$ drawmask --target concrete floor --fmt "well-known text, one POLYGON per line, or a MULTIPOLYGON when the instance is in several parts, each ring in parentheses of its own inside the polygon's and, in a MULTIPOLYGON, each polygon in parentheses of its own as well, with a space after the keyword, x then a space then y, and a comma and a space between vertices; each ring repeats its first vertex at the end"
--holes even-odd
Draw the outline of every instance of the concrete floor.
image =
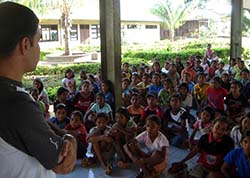
MULTIPOLYGON (((139 169, 132 165, 131 168, 127 169, 121 169, 117 167, 116 162, 117 161, 114 161, 112 174, 110 176, 106 175, 105 174, 103 170, 99 164, 98 163, 96 167, 90 168, 82 168, 80 164, 80 160, 78 160, 75 169, 70 174, 64 175, 57 175, 57 178, 111 178, 109 177, 116 178, 135 178, 138 173, 139 169)), ((187 156, 188 151, 171 146, 170 145, 169 154, 168 168, 172 166, 170 165, 175 162, 179 161, 185 157, 186 154, 187 156)), ((195 164, 196 160, 197 157, 196 157, 189 161, 188 162, 189 170, 195 164)), ((167 171, 160 177, 163 178, 169 178, 172 177, 168 175, 167 171)))

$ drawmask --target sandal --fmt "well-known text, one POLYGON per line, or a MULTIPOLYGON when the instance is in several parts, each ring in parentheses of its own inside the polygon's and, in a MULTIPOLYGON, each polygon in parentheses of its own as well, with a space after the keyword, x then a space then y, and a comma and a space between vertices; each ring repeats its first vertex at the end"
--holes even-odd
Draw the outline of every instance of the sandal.
POLYGON ((105 174, 110 175, 112 171, 113 168, 112 165, 108 165, 105 169, 105 174))
POLYGON ((81 162, 82 167, 90 167, 94 166, 96 162, 95 159, 95 158, 90 157, 88 158, 83 158, 81 162))

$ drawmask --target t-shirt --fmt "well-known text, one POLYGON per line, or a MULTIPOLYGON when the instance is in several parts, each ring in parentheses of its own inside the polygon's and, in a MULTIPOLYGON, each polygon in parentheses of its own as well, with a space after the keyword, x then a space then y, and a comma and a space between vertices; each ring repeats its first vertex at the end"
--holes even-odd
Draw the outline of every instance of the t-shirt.
POLYGON ((108 114, 108 113, 112 112, 112 110, 109 104, 105 103, 103 107, 100 107, 100 105, 96 103, 95 104, 94 103, 90 109, 90 111, 94 112, 95 113, 104 113, 108 114))
POLYGON ((194 95, 196 95, 198 100, 201 101, 201 100, 205 100, 207 98, 206 91, 206 90, 209 86, 209 85, 208 83, 204 83, 204 84, 200 86, 198 83, 194 85, 194 95))
POLYGON ((66 89, 67 88, 68 89, 70 93, 74 93, 75 92, 75 88, 74 88, 76 83, 76 79, 75 78, 67 79, 69 78, 64 78, 63 77, 62 82, 66 89))
POLYGON ((168 155, 169 143, 166 137, 165 137, 159 130, 158 135, 152 143, 152 141, 149 136, 148 132, 146 131, 144 131, 135 138, 139 143, 145 145, 148 151, 148 153, 153 153, 155 151, 161 151, 163 147, 166 147, 166 153, 165 158, 167 162, 168 159, 168 155))
POLYGON ((242 96, 244 95, 242 94, 237 98, 233 97, 233 96, 231 93, 226 96, 225 104, 227 105, 227 109, 230 113, 230 115, 236 115, 242 113, 242 109, 246 107, 247 103, 246 97, 242 96))
POLYGON ((194 123, 193 127, 198 130, 198 134, 195 135, 195 138, 198 139, 203 135, 208 134, 211 130, 212 123, 210 122, 204 124, 206 125, 203 125, 202 120, 198 120, 194 123))
POLYGON ((73 103, 74 107, 78 109, 84 113, 89 109, 91 103, 95 101, 94 100, 95 97, 93 92, 87 93, 89 94, 83 94, 85 93, 78 92, 73 99, 73 103))
POLYGON ((198 160, 198 163, 202 164, 205 167, 210 170, 220 170, 221 167, 223 163, 223 159, 226 154, 231 150, 234 148, 234 143, 232 139, 227 135, 223 135, 223 136, 221 139, 215 140, 214 139, 211 131, 209 134, 206 134, 201 137, 198 143, 198 147, 201 151, 201 154, 198 160))
POLYGON ((250 178, 250 162, 246 157, 244 154, 244 152, 243 148, 238 148, 233 150, 232 150, 225 156, 224 161, 228 164, 234 167, 235 167, 236 174, 237 178, 250 178))
POLYGON ((45 169, 38 160, 33 157, 28 155, 12 146, 6 142, 0 137, 0 161, 1 159, 0 176, 2 178, 56 178, 56 176, 54 172, 50 170, 45 169))
POLYGON ((158 94, 162 88, 163 90, 163 85, 161 85, 161 84, 157 86, 153 84, 151 84, 148 89, 148 92, 153 91, 157 92, 158 94))
POLYGON ((69 124, 70 120, 68 117, 66 117, 61 121, 59 122, 57 118, 55 117, 53 117, 48 120, 53 123, 54 124, 56 124, 54 125, 61 129, 64 129, 67 124, 69 124))
POLYGON ((187 93, 187 95, 184 100, 181 101, 181 107, 187 108, 191 108, 192 106, 192 104, 193 98, 191 94, 187 93))
POLYGON ((224 88, 220 87, 216 89, 212 88, 213 87, 208 87, 206 91, 208 100, 208 105, 217 110, 224 111, 224 96, 225 98, 228 92, 224 88))
MULTIPOLYGON (((34 158, 39 161, 42 166, 47 169, 51 169, 57 164, 59 155, 63 144, 62 138, 56 135, 49 127, 44 118, 43 114, 40 110, 38 105, 31 97, 22 87, 21 83, 4 77, 0 77, 0 99, 1 97, 0 108, 1 108, 0 113, 1 117, 0 122, 0 136, 5 142, 19 150, 24 153, 34 158)), ((22 165, 22 163, 13 157, 12 162, 17 162, 22 165)), ((29 166, 34 170, 33 166, 29 166)), ((10 156, 13 154, 11 152, 10 156)), ((2 167, 1 165, 0 171, 2 167)))
POLYGON ((240 126, 238 125, 237 125, 233 127, 230 133, 230 135, 233 140, 235 144, 235 148, 241 147, 241 143, 240 145, 241 142, 242 134, 240 130, 240 126))
POLYGON ((79 127, 77 128, 73 128, 71 125, 71 124, 66 125, 65 130, 72 130, 77 132, 77 137, 81 142, 83 145, 87 147, 88 145, 88 144, 86 140, 87 132, 85 126, 81 123, 79 127))

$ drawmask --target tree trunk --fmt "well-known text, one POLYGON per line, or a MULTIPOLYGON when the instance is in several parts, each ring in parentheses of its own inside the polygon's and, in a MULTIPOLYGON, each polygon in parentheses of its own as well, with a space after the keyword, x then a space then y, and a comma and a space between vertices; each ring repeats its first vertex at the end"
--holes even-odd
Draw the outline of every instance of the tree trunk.
POLYGON ((70 27, 69 26, 65 26, 64 28, 65 36, 65 50, 64 55, 70 55, 71 54, 70 45, 69 47, 70 35, 70 27))
POLYGON ((175 29, 174 28, 170 28, 169 31, 169 36, 171 41, 174 41, 175 35, 175 29))

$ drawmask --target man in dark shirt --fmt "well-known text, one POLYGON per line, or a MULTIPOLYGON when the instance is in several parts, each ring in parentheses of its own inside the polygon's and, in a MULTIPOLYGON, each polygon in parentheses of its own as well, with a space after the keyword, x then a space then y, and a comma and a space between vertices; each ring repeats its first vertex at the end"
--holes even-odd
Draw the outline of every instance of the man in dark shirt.
POLYGON ((72 170, 76 160, 76 146, 75 139, 66 139, 66 135, 64 139, 56 134, 50 128, 46 122, 43 115, 37 104, 24 89, 21 82, 24 73, 35 70, 37 64, 39 59, 40 48, 38 43, 40 39, 39 20, 31 10, 24 6, 10 2, 0 3, 0 109, 0 162, 2 163, 0 169, 0 177, 6 177, 11 178, 15 177, 24 178, 54 178, 55 174, 51 170, 57 173, 67 173, 72 170))

